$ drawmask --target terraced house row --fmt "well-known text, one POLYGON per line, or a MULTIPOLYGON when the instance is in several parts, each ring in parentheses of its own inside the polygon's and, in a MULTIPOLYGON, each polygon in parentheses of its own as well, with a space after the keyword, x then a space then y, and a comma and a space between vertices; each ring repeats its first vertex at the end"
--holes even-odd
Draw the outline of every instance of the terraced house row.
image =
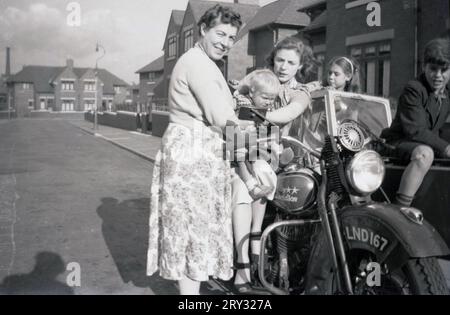
POLYGON ((114 111, 118 105, 129 103, 133 100, 132 89, 126 82, 104 69, 83 68, 75 67, 73 59, 68 59, 65 66, 44 66, 36 65, 24 66, 19 72, 14 75, 10 73, 10 51, 7 47, 7 55, 6 70, 2 78, 0 86, 0 114, 4 117, 10 108, 13 116, 22 117, 27 117, 34 111, 67 112, 80 112, 93 110, 95 106, 101 111, 114 111))

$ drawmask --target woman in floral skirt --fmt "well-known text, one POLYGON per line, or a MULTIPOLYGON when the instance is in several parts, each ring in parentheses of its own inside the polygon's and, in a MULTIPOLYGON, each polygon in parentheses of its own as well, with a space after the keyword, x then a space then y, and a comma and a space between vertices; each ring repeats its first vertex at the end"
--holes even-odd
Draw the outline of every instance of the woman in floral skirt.
POLYGON ((228 122, 239 123, 234 111, 233 99, 226 81, 215 62, 221 60, 229 51, 233 45, 242 22, 240 16, 228 7, 217 5, 205 12, 198 25, 200 34, 199 42, 179 59, 173 71, 169 89, 170 124, 162 140, 162 147, 155 162, 151 192, 150 227, 147 274, 151 275, 159 269, 162 278, 178 281, 181 294, 199 295, 200 283, 212 277, 228 280, 233 276, 233 239, 231 217, 231 186, 230 163, 224 159, 222 133, 228 122))

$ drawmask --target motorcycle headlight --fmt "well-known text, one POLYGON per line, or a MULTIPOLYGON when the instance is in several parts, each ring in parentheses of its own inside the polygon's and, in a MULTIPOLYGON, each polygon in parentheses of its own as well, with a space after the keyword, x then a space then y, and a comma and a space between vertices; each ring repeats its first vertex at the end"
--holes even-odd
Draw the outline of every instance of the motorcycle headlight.
POLYGON ((357 153, 347 167, 346 171, 347 177, 355 191, 364 195, 370 194, 376 191, 381 185, 384 179, 385 173, 385 168, 384 163, 381 157, 377 152, 368 150, 357 153))

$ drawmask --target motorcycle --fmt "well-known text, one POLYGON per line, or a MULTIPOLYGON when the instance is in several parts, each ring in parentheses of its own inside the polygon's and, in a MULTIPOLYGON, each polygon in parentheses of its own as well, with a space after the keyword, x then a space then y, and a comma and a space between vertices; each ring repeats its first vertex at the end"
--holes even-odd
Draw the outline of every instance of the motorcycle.
MULTIPOLYGON (((370 195, 380 190, 385 174, 384 160, 377 152, 377 148, 386 144, 378 136, 392 121, 389 101, 383 98, 328 90, 314 92, 312 104, 299 121, 292 126, 290 135, 281 136, 282 145, 293 152, 277 172, 278 182, 274 201, 269 204, 262 235, 258 277, 265 289, 276 295, 301 294, 411 295, 434 294, 450 294, 445 279, 437 258, 450 258, 450 251, 440 235, 425 219, 420 210, 410 207, 402 207, 386 202, 374 202, 370 195)), ((254 115, 260 120, 265 118, 255 110, 254 115)), ((258 139, 259 144, 269 139, 258 139)))

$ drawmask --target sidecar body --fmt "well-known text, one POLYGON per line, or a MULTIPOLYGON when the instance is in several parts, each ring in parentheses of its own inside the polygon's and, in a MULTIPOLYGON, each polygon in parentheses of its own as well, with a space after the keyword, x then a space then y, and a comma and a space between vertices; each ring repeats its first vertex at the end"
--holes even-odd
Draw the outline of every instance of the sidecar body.
MULTIPOLYGON (((317 132, 320 128, 320 123, 317 123, 317 112, 326 111, 327 123, 323 128, 328 127, 327 133, 337 137, 337 127, 342 120, 353 119, 366 126, 376 136, 380 136, 382 130, 390 126, 393 114, 390 107, 389 100, 382 98, 358 94, 329 91, 320 91, 313 94, 313 102, 308 114, 311 125, 310 132, 302 133, 302 139, 310 144, 311 137, 318 139, 317 132)), ((421 210, 425 218, 439 233, 450 248, 450 160, 436 160, 433 166, 426 177, 413 203, 413 207, 421 210)), ((372 196, 375 201, 386 202, 386 196, 392 201, 399 186, 400 180, 406 165, 397 159, 390 157, 384 157, 386 165, 386 175, 382 187, 384 194, 380 190, 372 196)), ((445 127, 444 137, 450 140, 450 120, 445 127)), ((318 148, 321 143, 317 143, 318 148)))

